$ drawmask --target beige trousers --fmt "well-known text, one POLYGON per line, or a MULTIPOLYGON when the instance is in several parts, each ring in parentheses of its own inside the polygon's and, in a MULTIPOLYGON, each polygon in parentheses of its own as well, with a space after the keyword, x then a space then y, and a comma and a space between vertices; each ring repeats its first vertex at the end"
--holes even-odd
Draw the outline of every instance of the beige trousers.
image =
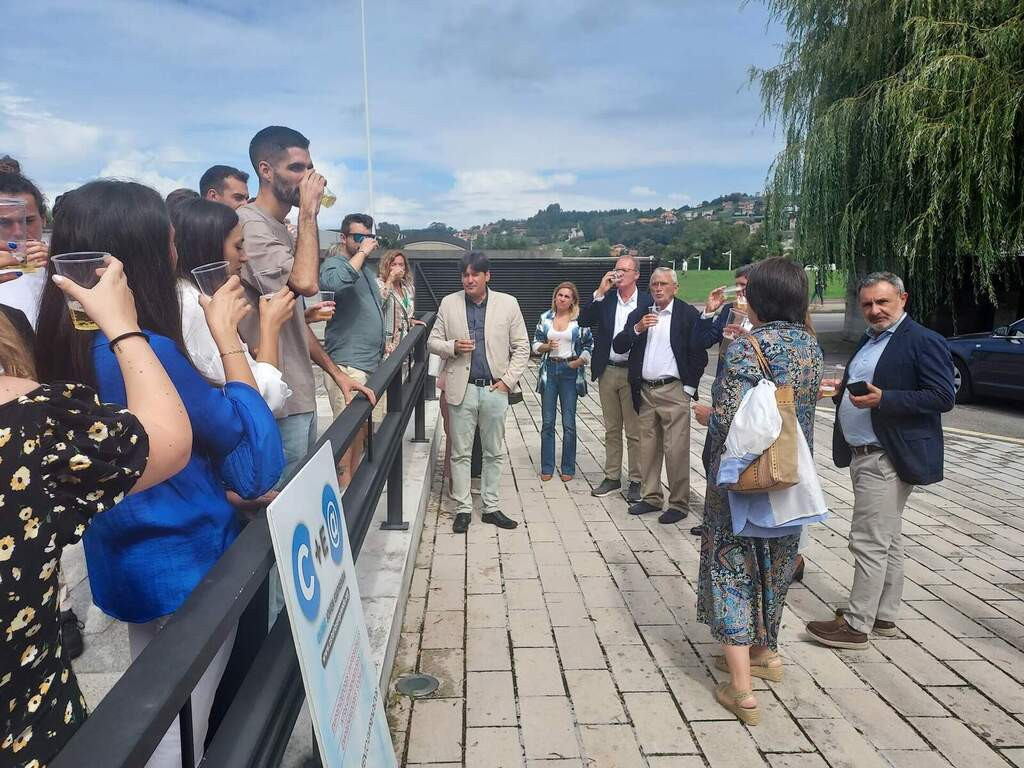
POLYGON ((687 511, 689 502, 690 426, 690 397, 683 389, 682 382, 672 382, 658 387, 641 386, 641 407, 639 415, 640 439, 640 462, 643 500, 660 508, 663 502, 661 475, 663 461, 666 467, 669 484, 668 508, 687 511))
POLYGON ((640 430, 636 412, 634 408, 626 368, 608 365, 598 380, 599 395, 605 427, 605 477, 612 480, 620 480, 623 455, 622 435, 625 430, 629 482, 641 482, 640 459, 640 430))
MULTIPOLYGON (((341 389, 330 376, 325 374, 323 378, 326 392, 335 419, 342 413, 347 405, 341 389)), ((365 385, 367 381, 367 374, 359 369, 339 364, 338 366, 340 370, 361 385, 365 385)), ((373 411, 372 417, 373 423, 381 423, 387 409, 386 392, 381 394, 373 411)))
POLYGON ((854 497, 849 548, 855 559, 854 580, 845 617, 850 626, 859 632, 870 633, 876 620, 896 622, 900 610, 904 579, 904 554, 901 534, 903 509, 914 486, 900 480, 889 457, 883 451, 853 457, 850 468, 854 497))

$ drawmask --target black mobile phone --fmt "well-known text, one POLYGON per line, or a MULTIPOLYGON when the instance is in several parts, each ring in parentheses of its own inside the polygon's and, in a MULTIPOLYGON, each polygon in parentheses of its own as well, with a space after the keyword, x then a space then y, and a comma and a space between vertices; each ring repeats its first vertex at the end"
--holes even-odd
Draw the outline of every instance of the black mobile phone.
POLYGON ((848 382, 847 389, 851 394, 858 397, 867 395, 869 392, 867 382, 863 381, 854 381, 852 382, 848 382))

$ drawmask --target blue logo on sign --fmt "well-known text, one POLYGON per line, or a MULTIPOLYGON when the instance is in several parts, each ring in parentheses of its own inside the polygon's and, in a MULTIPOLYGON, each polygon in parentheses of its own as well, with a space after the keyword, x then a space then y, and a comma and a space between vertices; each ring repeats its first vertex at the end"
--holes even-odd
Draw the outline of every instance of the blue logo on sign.
POLYGON ((340 504, 332 487, 328 483, 324 488, 322 495, 322 508, 332 560, 337 564, 341 564, 343 552, 343 536, 342 527, 345 523, 341 511, 340 504))
POLYGON ((314 621, 318 615, 320 599, 320 586, 313 560, 314 555, 309 530, 306 525, 299 523, 293 532, 292 551, 293 579, 298 602, 305 617, 310 621, 314 621))

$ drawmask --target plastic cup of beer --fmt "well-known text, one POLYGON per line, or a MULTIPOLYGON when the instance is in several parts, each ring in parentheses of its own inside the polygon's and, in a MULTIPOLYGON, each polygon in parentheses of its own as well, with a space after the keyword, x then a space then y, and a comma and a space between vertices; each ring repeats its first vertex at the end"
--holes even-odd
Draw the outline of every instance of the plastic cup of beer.
POLYGON ((197 267, 191 270, 194 279, 201 293, 208 297, 212 297, 227 281, 230 275, 228 261, 219 261, 197 267))
POLYGON ((723 337, 730 340, 734 340, 745 332, 750 321, 746 313, 739 311, 735 309, 731 309, 725 326, 723 330, 723 337))
MULTIPOLYGON (((55 273, 64 277, 85 288, 94 288, 101 278, 97 271, 105 268, 110 258, 110 254, 103 252, 76 252, 53 256, 51 260, 55 273)), ((66 298, 74 329, 82 331, 99 331, 99 326, 88 317, 80 303, 69 296, 66 298)))
POLYGON ((331 208, 336 203, 337 199, 336 195, 329 188, 325 186, 321 200, 321 207, 326 208, 331 208))
POLYGON ((23 199, 12 198, 0 198, 0 241, 5 249, 9 251, 20 264, 20 272, 35 272, 35 267, 30 266, 25 257, 26 223, 26 205, 23 199))
POLYGON ((335 292, 331 291, 319 291, 318 303, 320 304, 317 313, 317 319, 323 321, 329 320, 334 316, 335 310, 335 292))
POLYGON ((280 270, 270 270, 256 271, 254 274, 259 287, 262 299, 269 299, 277 292, 274 288, 274 281, 280 273, 280 270))
POLYGON ((821 395, 829 397, 834 396, 842 382, 845 374, 845 366, 841 365, 835 365, 827 370, 828 376, 823 377, 821 384, 821 395))

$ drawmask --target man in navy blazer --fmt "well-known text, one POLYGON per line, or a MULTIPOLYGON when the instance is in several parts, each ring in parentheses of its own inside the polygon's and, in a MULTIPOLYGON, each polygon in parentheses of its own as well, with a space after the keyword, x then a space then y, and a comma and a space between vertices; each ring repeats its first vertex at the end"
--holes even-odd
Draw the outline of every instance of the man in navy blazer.
POLYGON ((628 377, 628 354, 616 354, 611 348, 613 339, 623 328, 630 313, 638 307, 648 307, 653 302, 650 294, 637 288, 639 273, 636 258, 623 256, 617 260, 614 270, 607 272, 593 295, 593 300, 580 314, 578 321, 580 326, 592 328, 594 348, 591 360, 593 380, 597 381, 605 428, 605 478, 591 493, 595 496, 606 496, 620 489, 623 452, 622 435, 625 430, 629 481, 626 498, 629 503, 639 502, 641 481, 638 415, 634 407, 628 377))
POLYGON ((902 279, 891 273, 873 273, 862 280, 857 294, 869 328, 849 362, 842 382, 835 382, 837 407, 833 438, 833 456, 836 467, 850 467, 855 495, 849 546, 855 560, 855 573, 848 608, 829 621, 810 622, 806 627, 811 636, 826 646, 855 649, 868 648, 868 634, 895 635, 903 588, 903 546, 901 534, 903 508, 914 486, 940 482, 943 477, 943 439, 941 414, 952 410, 954 403, 953 361, 945 339, 915 322, 904 310, 907 298, 902 279), (861 381, 866 392, 858 395, 851 391, 861 381))
POLYGON ((654 304, 639 307, 630 314, 623 330, 613 339, 613 350, 621 354, 628 353, 629 379, 634 406, 639 413, 640 435, 640 462, 642 477, 642 499, 628 509, 631 514, 637 515, 662 509, 661 469, 664 460, 669 482, 668 508, 659 517, 660 523, 675 523, 687 516, 689 500, 689 459, 690 407, 708 360, 706 348, 695 339, 702 314, 690 305, 676 298, 678 284, 675 270, 660 266, 652 272, 650 283, 654 304))

